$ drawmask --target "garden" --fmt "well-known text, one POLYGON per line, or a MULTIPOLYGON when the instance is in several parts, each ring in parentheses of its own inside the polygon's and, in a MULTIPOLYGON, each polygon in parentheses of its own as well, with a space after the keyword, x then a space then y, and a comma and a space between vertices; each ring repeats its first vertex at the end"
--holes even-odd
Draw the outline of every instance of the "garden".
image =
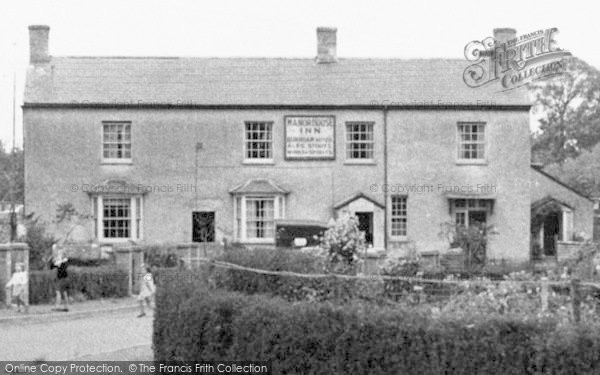
POLYGON ((216 259, 204 260, 199 268, 190 270, 160 269, 156 274, 158 285, 154 331, 155 360, 166 361, 191 360, 230 360, 245 359, 270 361, 275 373, 499 373, 593 373, 600 365, 600 315, 596 263, 600 250, 595 243, 585 244, 577 259, 541 273, 526 269, 508 272, 501 278, 497 269, 489 274, 481 268, 469 275, 450 273, 443 269, 431 269, 417 254, 407 257, 387 259, 376 274, 362 274, 364 240, 353 217, 338 221, 325 232, 319 247, 306 250, 232 247, 216 259))

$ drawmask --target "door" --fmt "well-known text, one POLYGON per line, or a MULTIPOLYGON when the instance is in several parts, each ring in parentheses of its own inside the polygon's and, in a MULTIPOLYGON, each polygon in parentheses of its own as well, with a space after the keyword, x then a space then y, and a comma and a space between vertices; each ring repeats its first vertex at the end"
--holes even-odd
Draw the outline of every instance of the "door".
POLYGON ((214 224, 215 220, 215 211, 199 211, 192 213, 192 242, 214 242, 215 236, 215 228, 214 224))
POLYGON ((545 218, 543 226, 544 226, 543 248, 543 252, 545 256, 556 256, 556 245, 560 231, 560 218, 558 213, 551 213, 545 218))
POLYGON ((355 214, 358 219, 358 224, 359 230, 365 233, 365 240, 368 245, 373 245, 373 212, 356 212, 355 214))

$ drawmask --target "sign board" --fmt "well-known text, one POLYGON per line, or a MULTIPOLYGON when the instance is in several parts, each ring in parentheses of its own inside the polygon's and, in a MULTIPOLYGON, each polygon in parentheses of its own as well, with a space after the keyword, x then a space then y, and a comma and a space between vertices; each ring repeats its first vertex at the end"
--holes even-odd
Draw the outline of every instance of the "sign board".
POLYGON ((290 160, 331 160, 335 159, 335 116, 284 116, 285 130, 285 159, 290 160))

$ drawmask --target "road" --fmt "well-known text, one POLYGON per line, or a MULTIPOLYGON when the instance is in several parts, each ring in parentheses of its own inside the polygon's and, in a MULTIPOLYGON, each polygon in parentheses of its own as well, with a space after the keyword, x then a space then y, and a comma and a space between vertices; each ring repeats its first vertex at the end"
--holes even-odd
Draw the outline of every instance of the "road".
POLYGON ((152 312, 148 313, 145 317, 137 318, 137 311, 120 311, 62 321, 26 323, 16 325, 4 324, 0 325, 0 360, 17 361, 38 360, 152 360, 151 342, 152 336, 152 312))

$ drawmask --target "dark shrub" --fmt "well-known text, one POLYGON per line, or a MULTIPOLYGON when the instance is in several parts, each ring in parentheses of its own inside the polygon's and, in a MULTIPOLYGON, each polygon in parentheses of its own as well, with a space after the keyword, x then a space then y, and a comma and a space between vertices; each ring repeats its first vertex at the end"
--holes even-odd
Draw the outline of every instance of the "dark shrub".
POLYGON ((177 254, 177 249, 175 245, 149 245, 147 246, 143 246, 142 250, 144 254, 144 261, 149 265, 154 268, 165 268, 174 267, 178 266, 179 262, 179 258, 177 254))
MULTIPOLYGON (((263 293, 279 296, 291 301, 307 300, 346 300, 354 298, 358 293, 366 292, 369 298, 377 296, 367 286, 372 281, 360 281, 349 279, 340 279, 333 276, 315 277, 308 278, 290 275, 272 275, 237 269, 224 269, 220 267, 215 267, 213 273, 216 285, 228 290, 243 292, 248 294, 263 293)), ((271 271, 285 271, 304 274, 318 274, 325 275, 325 259, 314 255, 296 250, 286 249, 256 248, 258 249, 235 249, 225 252, 219 260, 249 268, 271 271)))
POLYGON ((46 232, 46 227, 37 218, 26 222, 26 236, 21 240, 29 245, 30 248, 29 263, 30 270, 43 270, 46 266, 46 260, 50 257, 52 246, 55 241, 54 237, 46 232))
MULTIPOLYGON (((124 297, 128 295, 128 280, 127 273, 109 266, 93 267, 75 267, 73 266, 68 268, 68 291, 70 296, 81 294, 87 299, 98 299, 105 298, 124 297)), ((29 294, 30 304, 38 304, 53 303, 55 300, 55 289, 56 271, 45 270, 43 271, 31 271, 29 277, 29 294)))
POLYGON ((190 297, 190 289, 168 289, 177 283, 159 291, 154 326, 154 348, 156 361, 181 360, 231 360, 247 358, 272 362, 275 374, 297 373, 342 374, 472 374, 476 373, 495 374, 547 373, 592 374, 600 365, 600 332, 596 326, 577 329, 570 327, 559 329, 554 322, 538 321, 519 321, 495 316, 475 317, 467 321, 456 319, 434 320, 422 311, 393 309, 358 303, 339 305, 328 303, 290 303, 281 299, 258 295, 248 296, 238 293, 200 288, 190 297))

